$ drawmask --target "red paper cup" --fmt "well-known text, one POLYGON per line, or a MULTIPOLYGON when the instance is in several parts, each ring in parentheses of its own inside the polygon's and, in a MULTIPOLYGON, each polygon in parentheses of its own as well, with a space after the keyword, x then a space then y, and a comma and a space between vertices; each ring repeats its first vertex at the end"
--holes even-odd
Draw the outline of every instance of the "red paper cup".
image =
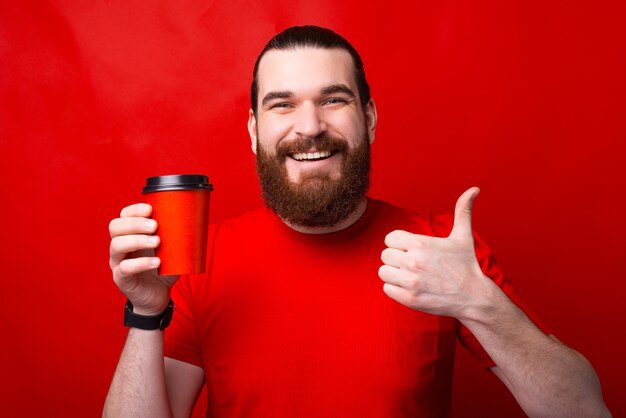
POLYGON ((210 194, 214 187, 209 183, 207 175, 168 175, 164 176, 149 177, 143 191, 145 202, 151 205, 153 209, 152 216, 158 223, 157 234, 161 239, 160 244, 155 251, 161 262, 159 269, 159 275, 173 275, 202 273, 206 271, 206 253, 208 230, 210 194))

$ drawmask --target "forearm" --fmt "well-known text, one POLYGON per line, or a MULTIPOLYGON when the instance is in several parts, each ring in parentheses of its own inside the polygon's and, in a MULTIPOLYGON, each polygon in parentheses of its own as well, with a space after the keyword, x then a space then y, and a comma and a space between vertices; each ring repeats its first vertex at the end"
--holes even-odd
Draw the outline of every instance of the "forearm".
POLYGON ((532 417, 557 417, 570 416, 605 417, 611 415, 603 402, 599 380, 590 363, 580 354, 564 345, 554 338, 547 336, 532 323, 504 294, 500 289, 495 286, 490 291, 489 302, 477 308, 471 317, 462 321, 476 337, 497 365, 495 372, 507 386, 527 414, 532 417))
POLYGON ((164 372, 163 342, 163 331, 146 331, 134 328, 129 328, 127 339, 104 406, 103 417, 172 417, 171 413, 166 388, 164 372))

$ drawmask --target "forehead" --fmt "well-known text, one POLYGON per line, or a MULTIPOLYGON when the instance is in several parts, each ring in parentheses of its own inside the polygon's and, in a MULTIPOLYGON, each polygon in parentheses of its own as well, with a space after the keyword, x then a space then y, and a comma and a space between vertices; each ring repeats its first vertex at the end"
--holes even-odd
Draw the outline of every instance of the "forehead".
POLYGON ((328 49, 306 47, 286 50, 270 50, 263 57, 259 65, 257 77, 258 78, 259 98, 263 98, 270 91, 291 91, 295 93, 310 91, 318 91, 325 87, 335 84, 344 84, 349 87, 358 95, 355 78, 354 64, 351 56, 345 49, 328 49))

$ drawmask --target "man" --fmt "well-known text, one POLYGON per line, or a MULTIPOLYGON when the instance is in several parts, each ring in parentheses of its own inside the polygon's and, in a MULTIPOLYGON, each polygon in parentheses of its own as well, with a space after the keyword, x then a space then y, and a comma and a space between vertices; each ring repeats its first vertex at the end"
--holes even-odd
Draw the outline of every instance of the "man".
POLYGON ((209 274, 180 278, 156 276, 155 268, 160 264, 152 251, 159 244, 157 224, 149 218, 152 209, 143 203, 126 207, 111 224, 111 266, 115 282, 134 307, 134 314, 159 318, 166 309, 171 294, 177 306, 171 326, 166 331, 131 328, 105 406, 104 416, 189 416, 204 382, 209 388, 209 416, 243 416, 432 417, 449 416, 455 342, 457 338, 508 387, 529 416, 611 416, 603 402, 598 379, 590 364, 579 354, 539 330, 511 300, 517 298, 484 244, 471 233, 471 207, 479 189, 471 188, 459 197, 453 219, 421 216, 366 197, 369 171, 369 145, 374 141, 377 118, 376 106, 370 97, 361 59, 349 43, 332 31, 315 27, 293 27, 275 36, 261 53, 255 66, 248 128, 267 207, 210 229, 209 274))

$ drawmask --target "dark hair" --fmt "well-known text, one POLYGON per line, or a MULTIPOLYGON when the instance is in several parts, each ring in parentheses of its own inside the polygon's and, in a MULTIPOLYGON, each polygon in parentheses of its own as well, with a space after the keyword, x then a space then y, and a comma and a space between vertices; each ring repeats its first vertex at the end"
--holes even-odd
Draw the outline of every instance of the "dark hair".
POLYGON ((351 56, 353 60, 355 78, 362 107, 364 108, 370 100, 370 90, 365 75, 364 66, 360 56, 354 47, 344 38, 332 30, 316 26, 309 25, 305 26, 296 26, 288 28, 274 36, 263 49, 259 55, 256 61, 253 72, 253 78, 251 88, 251 107, 256 117, 257 112, 258 98, 258 70, 260 62, 265 53, 271 50, 283 50, 307 47, 326 49, 334 49, 334 48, 346 50, 351 56))

